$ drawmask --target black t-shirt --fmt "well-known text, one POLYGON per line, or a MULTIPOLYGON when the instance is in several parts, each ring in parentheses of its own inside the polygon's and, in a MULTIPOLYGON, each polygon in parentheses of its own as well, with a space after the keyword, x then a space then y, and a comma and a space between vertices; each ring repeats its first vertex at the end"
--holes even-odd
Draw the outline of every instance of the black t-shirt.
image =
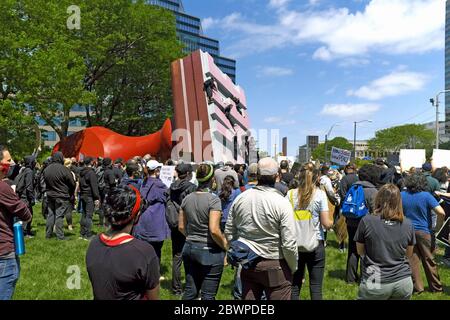
POLYGON ((381 274, 381 283, 393 283, 402 280, 411 276, 411 272, 406 253, 407 247, 415 245, 416 242, 414 229, 412 223, 409 219, 405 218, 403 223, 396 221, 387 221, 378 216, 370 215, 366 215, 361 221, 353 241, 365 244, 366 257, 363 260, 362 276, 363 280, 373 279, 377 276, 374 271, 379 270, 381 274))
POLYGON ((109 243, 107 244, 98 237, 92 240, 89 246, 86 257, 86 264, 89 276, 93 288, 94 300, 139 300, 143 299, 147 290, 153 289, 159 285, 160 272, 159 267, 159 260, 152 246, 144 241, 134 239, 129 242, 118 245, 109 243))

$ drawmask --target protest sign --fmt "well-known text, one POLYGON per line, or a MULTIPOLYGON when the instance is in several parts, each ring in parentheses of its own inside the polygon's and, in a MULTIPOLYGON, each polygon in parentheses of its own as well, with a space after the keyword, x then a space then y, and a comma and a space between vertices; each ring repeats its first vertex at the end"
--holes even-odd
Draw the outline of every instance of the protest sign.
POLYGON ((418 149, 402 149, 400 152, 400 162, 402 171, 407 171, 411 169, 412 168, 421 168, 422 166, 426 161, 426 150, 418 149))
POLYGON ((446 167, 450 168, 450 150, 441 150, 435 149, 433 153, 432 160, 432 164, 433 168, 439 168, 446 167))
POLYGON ((164 166, 161 168, 160 175, 160 179, 169 189, 174 179, 175 167, 176 166, 164 166))
POLYGON ((351 156, 351 151, 346 150, 333 147, 332 149, 331 156, 331 162, 341 165, 346 165, 350 162, 351 156))

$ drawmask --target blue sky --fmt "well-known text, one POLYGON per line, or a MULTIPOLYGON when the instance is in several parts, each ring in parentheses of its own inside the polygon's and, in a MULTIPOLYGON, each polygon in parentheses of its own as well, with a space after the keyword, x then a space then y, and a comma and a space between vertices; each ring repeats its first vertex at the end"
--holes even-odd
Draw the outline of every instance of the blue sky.
MULTIPOLYGON (((220 40, 222 55, 237 59, 237 82, 246 92, 252 127, 256 129, 280 129, 280 137, 288 136, 288 154, 295 157, 299 146, 305 144, 306 135, 319 135, 322 141, 332 124, 339 123, 330 136, 342 136, 353 140, 353 122, 368 119, 374 122, 358 125, 358 139, 368 139, 374 136, 375 130, 406 123, 422 123, 435 121, 435 110, 428 100, 444 87, 445 0, 224 0, 184 0, 185 12, 202 18, 205 35, 220 40)), ((444 106, 442 102, 441 115, 443 120, 444 106)))

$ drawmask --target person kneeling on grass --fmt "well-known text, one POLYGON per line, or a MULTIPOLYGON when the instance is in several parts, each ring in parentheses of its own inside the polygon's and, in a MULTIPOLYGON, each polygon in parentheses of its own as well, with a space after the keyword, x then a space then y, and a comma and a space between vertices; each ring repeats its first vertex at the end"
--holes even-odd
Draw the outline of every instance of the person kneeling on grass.
POLYGON ((412 222, 404 216, 403 211, 402 200, 399 189, 394 184, 389 184, 382 187, 376 196, 375 203, 374 215, 367 215, 360 221, 354 240, 356 242, 358 254, 362 257, 363 271, 359 292, 358 299, 363 300, 409 300, 413 292, 413 285, 411 269, 408 260, 412 255, 416 241, 414 229, 412 222))
POLYGON ((133 227, 138 223, 143 201, 138 190, 132 186, 125 186, 113 189, 106 198, 104 209, 105 215, 111 226, 109 231, 94 238, 91 242, 86 255, 86 264, 89 276, 93 289, 94 300, 159 300, 159 281, 160 275, 159 260, 152 246, 146 242, 142 241, 131 236, 133 227))

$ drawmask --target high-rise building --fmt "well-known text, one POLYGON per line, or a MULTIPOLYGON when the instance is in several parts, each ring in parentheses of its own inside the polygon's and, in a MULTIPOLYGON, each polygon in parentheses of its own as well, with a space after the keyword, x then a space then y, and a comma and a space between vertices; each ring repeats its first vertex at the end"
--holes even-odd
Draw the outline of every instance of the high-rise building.
POLYGON ((167 9, 173 12, 176 18, 176 26, 178 37, 185 46, 184 50, 186 55, 199 49, 209 53, 214 59, 215 64, 236 83, 236 61, 232 59, 227 58, 220 55, 220 50, 219 41, 210 38, 204 35, 201 24, 201 20, 197 17, 191 16, 185 12, 182 0, 147 0, 149 4, 159 6, 167 9))
MULTIPOLYGON (((445 35, 445 90, 450 89, 450 1, 446 0, 446 14, 445 35)), ((445 112, 446 118, 445 131, 448 136, 450 133, 450 93, 445 94, 445 112)))
POLYGON ((310 150, 312 153, 319 145, 319 137, 317 136, 307 136, 307 146, 310 150))
POLYGON ((287 156, 288 139, 287 137, 286 137, 285 136, 282 140, 282 150, 283 156, 287 156))

